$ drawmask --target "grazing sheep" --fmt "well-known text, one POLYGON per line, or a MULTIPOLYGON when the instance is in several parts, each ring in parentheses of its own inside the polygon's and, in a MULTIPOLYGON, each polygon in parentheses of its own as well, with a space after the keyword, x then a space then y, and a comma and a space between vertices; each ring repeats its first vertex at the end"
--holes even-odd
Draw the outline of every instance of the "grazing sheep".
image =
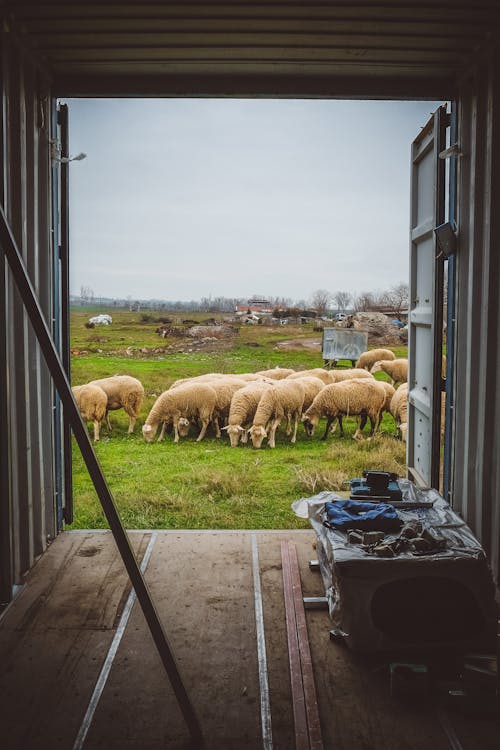
POLYGON ((206 373, 196 376, 188 377, 179 379, 175 381, 171 384, 170 389, 174 389, 181 385, 184 385, 190 383, 206 382, 215 379, 227 377, 227 375, 220 373, 206 373))
POLYGON ((257 371, 256 375, 267 377, 278 380, 284 379, 295 372, 293 369, 287 368, 276 367, 267 370, 257 371))
POLYGON ((376 381, 385 388, 386 396, 385 401, 382 409, 382 413, 385 412, 391 413, 390 407, 391 401, 395 393, 395 388, 389 383, 385 381, 376 381))
MULTIPOLYGON (((390 403, 395 391, 394 387, 387 382, 374 380, 373 376, 369 376, 380 386, 385 390, 385 400, 380 415, 380 421, 382 420, 383 412, 386 411, 390 413, 390 403)), ((342 415, 337 420, 340 427, 341 436, 343 433, 342 415)), ((334 421, 330 430, 330 433, 334 433, 338 424, 334 421)), ((358 425, 360 425, 364 417, 358 417, 358 425)), ((361 432, 366 423, 366 418, 363 422, 363 427, 359 427, 361 432)), ((354 380, 361 380, 361 382, 366 382, 366 378, 355 379, 354 380)), ((370 374, 365 371, 364 372, 369 375, 370 374)), ((344 380, 339 382, 345 382, 344 380)))
POLYGON ((109 420, 109 411, 123 408, 129 417, 128 435, 132 433, 144 396, 144 389, 140 381, 134 377, 123 375, 117 375, 110 377, 91 381, 88 385, 95 385, 101 387, 106 394, 107 398, 106 418, 108 429, 111 430, 111 426, 109 420))
POLYGON ((302 410, 305 411, 312 403, 316 395, 324 388, 325 384, 320 378, 313 376, 307 376, 309 377, 304 377, 299 380, 300 384, 304 386, 304 398, 302 410))
POLYGON ((378 348, 363 352, 357 361, 355 367, 367 370, 371 370, 371 367, 377 362, 381 360, 395 360, 395 355, 391 350, 384 348, 378 348))
POLYGON ((379 382, 364 378, 366 379, 351 379, 325 386, 318 394, 311 405, 303 415, 302 419, 307 434, 312 436, 320 418, 326 417, 327 421, 325 432, 322 439, 326 439, 332 423, 338 418, 341 429, 340 436, 344 436, 341 418, 345 416, 362 416, 361 422, 358 426, 353 439, 360 439, 362 430, 368 417, 371 423, 371 429, 370 436, 372 436, 380 423, 380 417, 386 398, 386 392, 379 382))
POLYGON ((240 439, 242 443, 246 443, 248 438, 247 430, 252 424, 260 399, 264 392, 273 386, 272 384, 264 381, 251 382, 235 392, 232 398, 229 411, 228 421, 228 425, 221 429, 227 431, 230 439, 231 447, 236 447, 240 439))
POLYGON ((98 386, 89 384, 85 384, 78 386, 73 386, 72 391, 81 416, 85 422, 92 421, 94 426, 94 442, 99 441, 99 432, 100 424, 106 415, 107 401, 107 396, 103 389, 98 386))
POLYGON ((312 376, 321 379, 324 384, 329 384, 333 382, 332 377, 330 371, 323 368, 314 368, 307 370, 294 372, 287 377, 288 380, 299 379, 312 376))
POLYGON ((239 390, 245 387, 246 382, 236 377, 231 376, 227 376, 222 378, 216 378, 210 381, 206 381, 214 390, 216 394, 216 402, 212 422, 214 426, 217 438, 221 438, 220 425, 224 426, 228 420, 230 408, 233 396, 239 390))
POLYGON ((290 425, 288 434, 292 433, 291 443, 295 443, 299 416, 301 415, 304 398, 305 388, 299 380, 290 381, 286 379, 277 382, 275 386, 270 388, 264 392, 259 402, 249 433, 254 447, 259 449, 264 438, 268 437, 269 447, 274 449, 276 429, 285 417, 290 425), (291 424, 294 419, 294 427, 292 432, 291 424), (269 424, 269 431, 265 428, 269 424))
POLYGON ((393 386, 407 381, 408 377, 408 360, 405 358, 399 358, 391 361, 387 360, 380 360, 373 365, 370 372, 373 374, 380 371, 384 372, 391 378, 391 382, 393 386))
POLYGON ((373 375, 365 370, 360 368, 348 368, 350 369, 336 370, 331 370, 329 371, 331 378, 330 382, 341 382, 349 379, 353 379, 366 378, 373 379, 373 375))
POLYGON ((158 397, 153 405, 142 429, 144 438, 148 443, 152 441, 161 422, 162 428, 158 441, 163 440, 166 425, 172 424, 174 432, 174 442, 179 442, 179 435, 186 436, 189 429, 190 421, 197 420, 202 427, 196 441, 202 441, 209 423, 213 419, 214 411, 216 407, 216 392, 211 385, 204 383, 197 383, 193 384, 186 384, 177 388, 165 391, 158 397))
POLYGON ((408 393, 408 383, 403 383, 395 392, 391 400, 390 407, 390 411, 396 423, 396 425, 403 441, 406 442, 407 434, 408 393))

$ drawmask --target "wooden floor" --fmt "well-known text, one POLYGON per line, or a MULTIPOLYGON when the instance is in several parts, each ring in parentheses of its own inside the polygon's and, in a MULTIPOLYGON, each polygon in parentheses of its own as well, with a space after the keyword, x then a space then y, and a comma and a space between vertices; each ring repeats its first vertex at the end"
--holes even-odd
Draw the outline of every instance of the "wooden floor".
MULTIPOLYGON (((116 750, 189 747, 189 735, 141 612, 135 602, 114 657, 108 655, 131 590, 110 532, 66 532, 56 539, 31 572, 22 591, 0 619, 0 746, 5 750, 77 748, 116 750), (91 700, 103 663, 111 667, 99 697, 91 700)), ((252 544, 257 542, 272 726, 272 747, 278 750, 294 750, 294 736, 280 550, 281 539, 292 539, 296 544, 304 596, 323 596, 320 573, 309 570, 308 561, 315 557, 313 532, 207 532, 130 532, 133 548, 141 559, 149 545, 152 551, 145 575, 203 729, 207 748, 221 750, 263 747, 257 649, 252 544)), ((307 610, 307 620, 324 746, 328 750, 457 750, 498 749, 498 727, 491 721, 467 717, 420 700, 404 701, 391 697, 387 660, 357 656, 329 638, 330 623, 327 611, 307 610)))

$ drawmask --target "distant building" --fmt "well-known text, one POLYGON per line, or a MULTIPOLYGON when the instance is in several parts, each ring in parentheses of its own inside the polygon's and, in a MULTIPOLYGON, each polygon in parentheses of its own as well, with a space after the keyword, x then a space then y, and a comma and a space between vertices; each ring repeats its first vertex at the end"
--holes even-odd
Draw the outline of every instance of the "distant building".
POLYGON ((248 314, 253 315, 271 315, 275 309, 281 309, 281 305, 273 305, 270 300, 268 300, 261 296, 255 295, 248 300, 246 305, 237 305, 235 309, 236 315, 243 316, 248 314))

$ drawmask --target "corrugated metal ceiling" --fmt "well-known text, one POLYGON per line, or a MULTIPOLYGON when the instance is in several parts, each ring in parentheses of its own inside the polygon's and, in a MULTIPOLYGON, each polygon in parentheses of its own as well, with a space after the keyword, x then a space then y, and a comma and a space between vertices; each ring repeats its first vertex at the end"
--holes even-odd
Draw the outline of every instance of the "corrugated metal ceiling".
POLYGON ((93 3, 80 0, 55 0, 37 3, 26 0, 4 1, 8 26, 44 58, 53 75, 58 94, 71 95, 177 93, 273 93, 307 90, 333 95, 368 93, 379 95, 402 92, 447 98, 452 92, 455 81, 479 49, 487 45, 499 30, 499 1, 421 0, 355 0, 340 2, 292 2, 288 1, 252 2, 237 0, 230 2, 139 2, 135 0, 102 0, 93 3))

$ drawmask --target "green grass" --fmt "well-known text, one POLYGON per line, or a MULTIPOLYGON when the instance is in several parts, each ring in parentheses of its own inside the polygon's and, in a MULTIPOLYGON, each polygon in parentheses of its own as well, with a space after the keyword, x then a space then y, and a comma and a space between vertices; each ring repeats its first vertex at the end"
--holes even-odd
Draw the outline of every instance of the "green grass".
MULTIPOLYGON (((405 469, 405 446, 394 437, 392 420, 386 416, 382 434, 359 444, 348 437, 341 439, 335 435, 324 442, 315 437, 307 439, 301 427, 297 443, 293 447, 283 433, 278 434, 276 449, 253 449, 250 445, 231 448, 227 441, 209 438, 197 444, 191 436, 177 444, 169 440, 147 444, 137 435, 129 437, 115 436, 96 445, 96 452, 125 525, 129 528, 186 528, 191 529, 272 528, 306 528, 307 524, 294 516, 290 508, 292 501, 326 490, 346 491, 345 481, 360 475, 365 468, 394 471, 402 475, 405 469)), ((74 448, 75 528, 104 528, 106 522, 77 447, 74 448)), ((352 435, 355 423, 345 419, 346 431, 352 435)))
MULTIPOLYGON (((178 378, 212 371, 229 372, 255 371, 278 365, 304 369, 323 365, 321 353, 307 350, 285 351, 276 349, 277 342, 289 339, 322 337, 309 326, 303 328, 251 326, 240 328, 230 349, 213 353, 156 353, 152 350, 169 344, 155 333, 158 322, 142 320, 141 314, 109 310, 113 318, 113 326, 88 329, 84 326, 90 311, 73 311, 71 322, 71 349, 79 351, 72 359, 72 382, 76 384, 116 374, 129 374, 139 378, 145 387, 145 400, 133 436, 127 436, 128 418, 123 411, 110 412, 112 431, 109 436, 105 425, 101 429, 101 439, 95 450, 126 528, 221 529, 251 529, 308 528, 308 523, 294 516, 290 506, 295 499, 313 495, 325 489, 344 492, 348 489, 345 482, 369 468, 405 473, 405 446, 395 436, 395 426, 392 417, 384 415, 381 432, 371 441, 357 442, 351 439, 355 429, 354 420, 344 420, 346 436, 343 440, 335 433, 325 442, 320 440, 322 424, 313 438, 308 438, 300 425, 296 445, 291 445, 282 430, 278 431, 276 448, 253 449, 251 444, 232 449, 226 437, 218 440, 211 436, 197 444, 194 433, 175 445, 168 435, 163 443, 145 444, 140 429, 157 395, 178 378), (107 339, 99 342, 91 341, 92 336, 107 339), (92 351, 92 345, 97 343, 102 351, 92 351)), ((74 528, 106 528, 107 523, 75 442, 73 452, 74 528)), ((407 356, 404 346, 393 349, 397 356, 407 356)))

